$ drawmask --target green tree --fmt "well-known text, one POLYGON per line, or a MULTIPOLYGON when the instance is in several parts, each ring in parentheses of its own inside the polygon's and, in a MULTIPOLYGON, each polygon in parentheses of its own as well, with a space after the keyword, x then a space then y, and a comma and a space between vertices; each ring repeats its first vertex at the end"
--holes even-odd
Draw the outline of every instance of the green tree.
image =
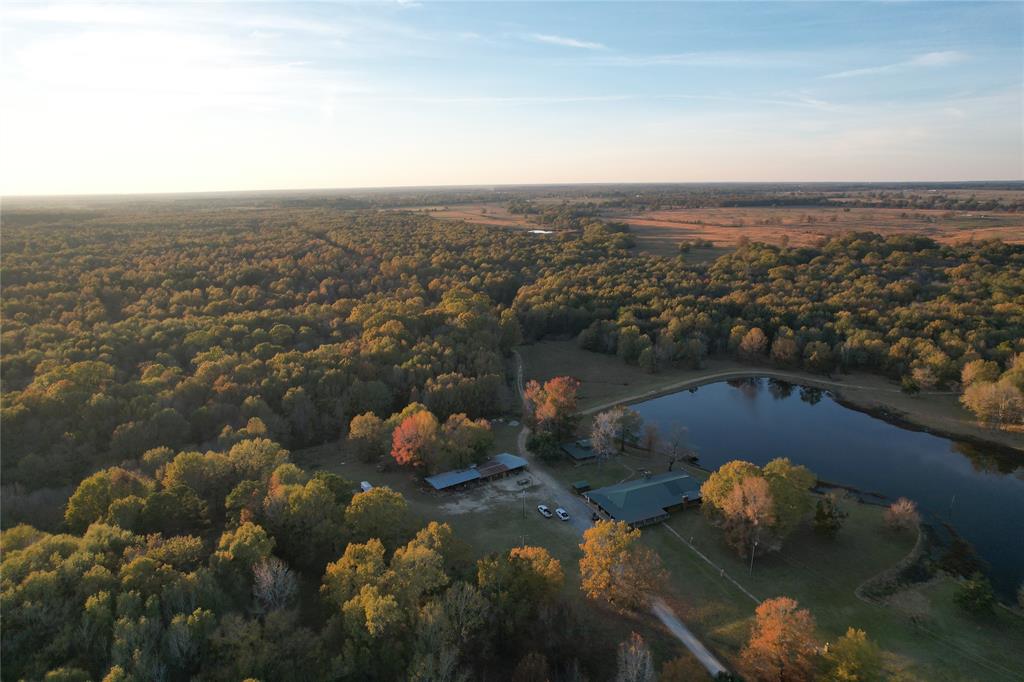
POLYGON ((386 455, 388 444, 388 435, 383 421, 372 412, 368 412, 353 418, 349 426, 348 441, 359 459, 364 462, 373 462, 386 455))
POLYGON ((817 499, 815 511, 814 522, 815 530, 825 536, 834 538, 841 528, 844 520, 848 515, 841 507, 841 499, 838 494, 831 492, 817 499))
POLYGON ((374 537, 381 540, 386 548, 392 549, 397 547, 409 534, 410 517, 407 502, 400 494, 386 487, 375 487, 369 491, 355 495, 346 513, 346 520, 352 536, 355 540, 366 541, 374 537))
POLYGON ((823 654, 823 679, 835 682, 874 682, 882 679, 882 658, 879 646, 869 639, 864 631, 850 627, 845 634, 835 642, 826 645, 823 654))
POLYGON ((69 528, 75 532, 82 532, 89 524, 106 519, 111 503, 119 499, 131 496, 145 497, 152 488, 152 484, 134 473, 118 467, 113 467, 94 474, 83 480, 69 499, 65 513, 65 520, 69 528))
POLYGON ((983 615, 991 612, 995 602, 995 597, 989 580, 980 573, 975 573, 972 577, 962 581, 958 590, 953 599, 961 608, 975 615, 983 615))

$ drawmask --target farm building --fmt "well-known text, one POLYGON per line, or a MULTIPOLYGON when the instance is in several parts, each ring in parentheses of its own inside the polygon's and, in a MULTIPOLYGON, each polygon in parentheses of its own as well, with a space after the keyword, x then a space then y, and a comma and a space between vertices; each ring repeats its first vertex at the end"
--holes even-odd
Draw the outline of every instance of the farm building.
POLYGON ((500 453, 487 461, 469 468, 444 472, 425 478, 426 482, 436 490, 447 490, 463 485, 479 481, 484 481, 499 477, 526 467, 528 463, 524 459, 509 453, 500 453))
POLYGON ((596 455, 593 449, 590 439, 581 439, 579 440, 561 444, 561 449, 576 461, 585 461, 594 459, 596 455))
POLYGON ((670 511, 700 502, 701 496, 698 483, 690 476, 681 472, 668 472, 661 474, 624 482, 584 493, 585 498, 612 519, 624 521, 634 527, 648 525, 667 519, 670 511))

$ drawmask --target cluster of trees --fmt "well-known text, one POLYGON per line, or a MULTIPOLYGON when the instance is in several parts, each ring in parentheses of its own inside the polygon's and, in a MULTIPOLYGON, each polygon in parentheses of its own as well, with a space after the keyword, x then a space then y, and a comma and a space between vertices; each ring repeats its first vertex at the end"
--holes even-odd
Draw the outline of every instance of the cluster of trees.
MULTIPOLYGON (((727 541, 742 556, 781 549, 783 539, 799 526, 815 507, 810 490, 816 483, 816 477, 805 467, 792 464, 788 459, 778 458, 761 467, 741 460, 734 460, 723 465, 710 476, 701 487, 703 512, 724 529, 727 541)), ((834 511, 827 513, 835 524, 838 517, 834 511)))
MULTIPOLYGON (((289 451, 346 436, 363 460, 385 458, 432 473, 483 459, 492 441, 485 417, 510 405, 506 357, 523 336, 579 334, 582 345, 655 370, 671 364, 699 364, 712 351, 820 370, 864 368, 907 377, 923 387, 962 379, 980 406, 990 404, 986 386, 1020 388, 1024 249, 994 242, 940 247, 927 239, 860 234, 837 238, 814 250, 750 244, 704 268, 687 268, 674 259, 638 260, 627 252, 628 233, 572 204, 554 208, 550 223, 572 227, 553 239, 399 213, 340 213, 297 196, 250 211, 221 205, 145 203, 4 213, 2 472, 6 484, 29 490, 67 486, 72 490, 60 524, 11 526, 27 513, 5 503, 2 568, 4 679, 208 680, 267 679, 473 679, 515 666, 516 679, 600 677, 615 665, 615 642, 603 642, 564 595, 561 565, 542 548, 524 547, 476 560, 445 525, 417 523, 401 496, 383 487, 355 495, 352 483, 326 472, 307 473, 291 462, 289 451)), ((739 551, 774 547, 810 510, 810 472, 781 460, 760 468, 742 462, 708 480, 705 498, 739 551)), ((619 611, 641 608, 661 569, 625 525, 600 523, 584 537, 580 570, 585 593, 619 611)), ((577 381, 563 377, 526 386, 525 416, 536 452, 550 451, 575 432, 577 381)), ((602 416, 597 440, 609 450, 635 436, 640 424, 624 409, 602 416)), ((643 676, 651 667, 639 642, 620 648, 619 666, 643 676)), ((840 518, 834 509, 821 509, 823 530, 840 518)), ((377 199, 334 197, 338 208, 377 199)))
POLYGON ((424 403, 441 421, 456 413, 475 420, 508 407, 505 356, 520 339, 519 321, 510 306, 522 284, 577 262, 592 262, 621 251, 611 233, 570 235, 561 240, 537 240, 523 234, 394 213, 336 213, 319 209, 183 210, 157 205, 148 211, 113 205, 94 211, 5 212, 3 331, 3 478, 29 489, 73 484, 92 471, 138 456, 155 446, 213 448, 255 434, 297 449, 339 437, 355 416, 371 412, 383 417, 412 402, 424 403))
POLYGON ((944 246, 922 237, 857 233, 834 237, 817 248, 793 248, 750 243, 702 268, 689 268, 669 259, 650 259, 640 269, 633 258, 608 258, 596 263, 581 263, 523 286, 513 302, 526 338, 579 334, 579 344, 585 349, 612 354, 652 371, 671 366, 699 367, 709 353, 724 353, 750 360, 821 372, 863 370, 881 373, 923 389, 955 385, 967 363, 980 359, 994 364, 1002 371, 1011 369, 1024 341, 1024 248, 995 241, 944 246))
POLYGON ((741 651, 742 673, 750 682, 775 682, 782 680, 797 682, 824 680, 838 682, 881 680, 883 668, 881 650, 863 631, 852 627, 839 639, 822 645, 817 637, 815 620, 808 610, 800 608, 796 601, 786 596, 763 601, 755 610, 755 621, 748 644, 741 651))
POLYGON ((451 414, 443 423, 421 403, 413 403, 384 420, 370 412, 354 417, 349 427, 348 440, 359 458, 366 462, 377 461, 387 453, 400 465, 415 467, 430 474, 457 468, 464 468, 484 460, 494 440, 488 419, 471 420, 463 413, 451 414))
POLYGON ((544 460, 554 460, 561 456, 560 443, 574 436, 580 416, 576 413, 577 401, 577 394, 580 382, 573 377, 561 376, 550 379, 543 384, 532 380, 525 385, 523 396, 523 420, 531 430, 527 447, 544 460))
POLYGON ((441 422, 456 413, 476 420, 510 405, 504 356, 522 337, 578 334, 581 346, 654 370, 672 365, 699 366, 710 352, 820 371, 866 369, 905 379, 916 388, 951 385, 977 360, 985 363, 964 400, 987 422, 1019 422, 1019 354, 1024 333, 1024 248, 995 242, 942 246, 920 237, 855 234, 834 238, 818 249, 749 244, 705 267, 686 267, 671 259, 644 259, 643 267, 622 247, 625 234, 599 221, 551 240, 408 214, 331 212, 317 209, 207 210, 112 205, 92 210, 5 212, 4 327, 2 470, 5 482, 30 489, 72 485, 89 473, 160 446, 210 448, 258 435, 297 449, 339 437, 355 416, 371 412, 383 418, 411 402, 422 402, 441 422))
POLYGON ((884 187, 841 183, 826 185, 818 183, 813 185, 764 183, 755 185, 706 185, 639 187, 628 189, 589 189, 588 196, 606 198, 603 207, 639 210, 657 210, 675 208, 754 207, 813 207, 840 208, 857 207, 1016 212, 1024 210, 1024 199, 1019 198, 1020 186, 994 184, 983 185, 944 186, 940 189, 924 185, 892 185, 884 187), (963 190, 978 190, 1010 190, 1002 194, 991 191, 983 198, 973 193, 963 196, 963 190))
POLYGON ((980 421, 998 427, 1024 426, 1024 353, 1018 353, 1008 363, 1007 369, 1002 372, 999 363, 980 359, 972 360, 964 365, 961 375, 962 384, 964 388, 961 398, 961 403, 975 414, 980 421))
MULTIPOLYGON (((542 547, 523 546, 477 559, 446 523, 419 524, 401 495, 384 487, 353 494, 353 484, 327 472, 310 475, 291 463, 288 451, 268 440, 244 440, 223 451, 175 453, 167 447, 150 450, 139 459, 95 473, 78 486, 66 508, 67 533, 50 534, 23 524, 2 532, 3 679, 94 680, 393 680, 466 680, 508 671, 509 660, 525 681, 530 670, 541 667, 550 678, 585 679, 615 665, 615 642, 588 626, 578 604, 565 596, 563 566, 542 547)), ((654 560, 628 527, 612 525, 591 531, 584 543, 585 590, 621 609, 639 605, 655 573, 654 560)))

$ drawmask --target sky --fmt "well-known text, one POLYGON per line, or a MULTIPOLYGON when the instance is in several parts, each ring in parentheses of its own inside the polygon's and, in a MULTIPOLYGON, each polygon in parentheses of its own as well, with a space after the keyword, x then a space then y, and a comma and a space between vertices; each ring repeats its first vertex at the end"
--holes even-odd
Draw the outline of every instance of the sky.
POLYGON ((1024 178, 1024 2, 985 2, 445 3, 427 1, 382 3, 2 3, 0 19, 0 195, 71 194, 536 183, 615 182, 1008 180, 1024 178))

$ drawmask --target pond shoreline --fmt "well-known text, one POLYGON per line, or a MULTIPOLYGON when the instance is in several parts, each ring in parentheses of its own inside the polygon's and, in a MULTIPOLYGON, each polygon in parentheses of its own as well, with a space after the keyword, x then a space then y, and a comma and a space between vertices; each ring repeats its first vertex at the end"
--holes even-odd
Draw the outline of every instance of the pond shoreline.
POLYGON ((977 446, 993 449, 1007 456, 1013 456, 1021 458, 1020 464, 1024 467, 1024 448, 1016 448, 1010 445, 953 430, 944 430, 917 422, 901 411, 879 405, 864 405, 845 397, 842 394, 827 388, 832 395, 834 401, 838 404, 849 409, 859 412, 906 430, 925 433, 953 441, 958 441, 977 446))
POLYGON ((1001 440, 1001 433, 993 433, 994 438, 988 438, 957 428, 940 428, 926 423, 905 412, 886 403, 883 397, 875 396, 872 401, 852 396, 848 392, 864 391, 864 387, 844 386, 839 382, 799 372, 793 372, 768 368, 751 367, 747 369, 739 369, 723 371, 701 370, 706 373, 637 395, 627 396, 618 400, 582 410, 581 414, 587 415, 596 413, 615 405, 631 405, 714 383, 741 379, 768 378, 796 385, 802 385, 827 391, 835 401, 842 406, 881 420, 903 429, 924 433, 977 446, 995 449, 1003 455, 1019 459, 1019 464, 1024 467, 1024 441, 1018 446, 1001 440))

